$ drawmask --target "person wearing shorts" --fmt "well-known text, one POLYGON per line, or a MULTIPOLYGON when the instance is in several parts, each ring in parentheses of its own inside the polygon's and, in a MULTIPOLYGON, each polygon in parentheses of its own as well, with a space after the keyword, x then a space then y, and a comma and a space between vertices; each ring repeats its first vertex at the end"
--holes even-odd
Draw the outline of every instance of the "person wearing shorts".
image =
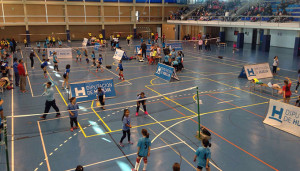
POLYGON ((69 78, 70 68, 70 64, 67 64, 66 67, 65 73, 63 75, 64 81, 62 85, 62 89, 65 89, 65 85, 68 90, 69 85, 69 81, 68 83, 69 78))
POLYGON ((147 116, 148 114, 148 113, 146 109, 146 100, 143 98, 147 98, 146 97, 144 92, 141 92, 141 93, 137 95, 137 101, 138 99, 137 103, 136 112, 136 116, 138 116, 140 105, 141 103, 143 106, 144 112, 147 116))
POLYGON ((120 60, 118 66, 116 70, 117 72, 119 69, 119 79, 125 80, 123 73, 123 71, 122 60, 120 60))
POLYGON ((98 72, 99 67, 102 73, 103 72, 104 72, 103 68, 101 67, 103 59, 101 54, 99 54, 99 57, 97 63, 98 63, 97 66, 96 72, 98 72))
POLYGON ((88 53, 86 49, 83 51, 83 52, 86 59, 87 64, 89 64, 89 62, 88 53))
POLYGON ((285 78, 288 80, 284 80, 284 86, 282 88, 283 95, 283 99, 284 103, 288 103, 289 105, 290 98, 292 94, 291 90, 291 86, 292 82, 288 77, 285 78))
POLYGON ((211 145, 207 139, 203 139, 202 142, 202 146, 204 147, 199 147, 196 151, 194 158, 194 162, 196 162, 196 158, 198 160, 197 167, 197 171, 202 171, 203 168, 206 168, 207 171, 210 171, 210 168, 209 161, 211 157, 211 153, 209 148, 207 147, 211 147, 211 145))
POLYGON ((148 160, 147 160, 150 155, 151 144, 151 140, 149 138, 149 134, 147 130, 146 129, 142 129, 141 134, 142 132, 143 137, 140 138, 137 145, 138 149, 136 161, 135 168, 131 170, 133 171, 137 171, 138 168, 140 164, 141 158, 143 158, 144 164, 143 171, 146 171, 148 160))
POLYGON ((41 69, 42 67, 43 73, 45 78, 49 78, 47 76, 47 68, 49 59, 46 60, 45 59, 41 65, 41 69))
POLYGON ((92 67, 96 66, 95 53, 93 50, 91 55, 93 62, 93 63, 92 67))
POLYGON ((104 108, 105 102, 105 92, 100 88, 102 87, 98 87, 97 98, 98 101, 100 102, 101 106, 102 109, 105 110, 105 106, 104 108))
POLYGON ((76 61, 77 62, 78 62, 78 58, 80 58, 80 63, 81 61, 81 52, 79 48, 75 51, 77 52, 76 61))
POLYGON ((275 75, 277 74, 277 68, 279 63, 278 56, 275 56, 274 58, 273 65, 273 69, 272 73, 275 75))
POLYGON ((59 71, 58 66, 58 62, 59 62, 57 58, 57 52, 53 52, 53 58, 54 68, 54 72, 56 69, 57 73, 59 71))

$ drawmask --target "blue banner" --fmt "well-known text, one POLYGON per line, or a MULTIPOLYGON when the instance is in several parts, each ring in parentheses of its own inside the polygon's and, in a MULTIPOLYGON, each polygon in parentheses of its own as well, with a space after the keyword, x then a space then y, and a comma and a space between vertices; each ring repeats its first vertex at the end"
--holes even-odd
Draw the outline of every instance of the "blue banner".
POLYGON ((94 50, 97 51, 99 50, 100 46, 100 44, 99 43, 95 43, 94 50))
POLYGON ((176 51, 181 50, 183 50, 182 45, 182 43, 168 43, 167 46, 169 46, 170 50, 171 49, 175 48, 176 51))
POLYGON ((114 79, 109 79, 107 80, 102 80, 87 82, 70 83, 71 93, 71 97, 76 97, 77 101, 77 102, 81 102, 88 101, 96 99, 96 96, 98 91, 98 87, 101 87, 102 89, 105 93, 105 97, 112 97, 116 96, 113 80, 114 79))
POLYGON ((165 80, 170 81, 172 77, 174 72, 174 68, 170 66, 160 63, 158 63, 157 69, 155 73, 155 75, 165 80))
MULTIPOLYGON (((147 48, 146 52, 151 52, 151 45, 147 44, 147 48)), ((141 46, 139 45, 137 46, 135 46, 135 52, 138 53, 138 51, 139 51, 141 46)))

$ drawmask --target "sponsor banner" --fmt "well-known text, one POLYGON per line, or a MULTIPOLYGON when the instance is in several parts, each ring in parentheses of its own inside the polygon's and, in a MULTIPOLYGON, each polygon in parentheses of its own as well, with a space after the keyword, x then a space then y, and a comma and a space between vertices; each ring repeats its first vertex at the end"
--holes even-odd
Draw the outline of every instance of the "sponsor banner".
POLYGON ((58 59, 65 58, 72 58, 72 49, 70 48, 47 48, 47 52, 48 58, 52 59, 54 51, 55 52, 57 53, 57 57, 58 59))
POLYGON ((116 49, 115 53, 113 57, 115 59, 119 61, 120 60, 127 60, 128 58, 126 54, 123 50, 120 49, 116 49))
POLYGON ((170 81, 172 77, 173 78, 179 80, 176 74, 174 67, 169 66, 161 63, 158 63, 157 69, 154 75, 155 75, 167 81, 170 81))
POLYGON ((168 43, 167 46, 169 46, 170 50, 174 48, 176 51, 181 50, 183 50, 182 45, 182 43, 168 43))
POLYGON ((260 64, 246 65, 244 66, 240 75, 241 76, 243 76, 245 73, 248 79, 248 80, 252 80, 254 78, 260 79, 267 78, 272 78, 273 76, 273 74, 271 72, 270 67, 268 63, 262 63, 260 64))
MULTIPOLYGON (((135 46, 135 53, 138 53, 140 49, 141 46, 139 45, 137 46, 135 46)), ((151 52, 151 45, 147 44, 147 48, 146 52, 151 52)))
POLYGON ((71 87, 70 93, 71 91, 71 97, 76 97, 78 103, 79 102, 90 101, 96 99, 96 96, 98 91, 98 87, 101 87, 102 89, 105 93, 105 97, 115 97, 116 95, 114 86, 113 79, 108 79, 106 80, 99 80, 87 82, 70 83, 70 89, 71 87))
POLYGON ((262 122, 264 123, 284 131, 294 135, 300 137, 300 109, 299 107, 288 104, 278 101, 271 99, 270 99, 268 111, 267 115, 264 121, 262 122))

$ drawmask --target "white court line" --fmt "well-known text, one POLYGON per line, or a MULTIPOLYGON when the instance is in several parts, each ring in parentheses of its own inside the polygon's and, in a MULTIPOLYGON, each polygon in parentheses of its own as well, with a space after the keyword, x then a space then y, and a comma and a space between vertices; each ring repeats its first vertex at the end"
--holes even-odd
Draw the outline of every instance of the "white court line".
MULTIPOLYGON (((11 115, 12 116, 11 121, 11 135, 12 133, 11 138, 11 170, 14 171, 15 167, 14 169, 14 90, 11 90, 12 94, 12 100, 11 115)), ((12 74, 13 76, 14 74, 14 70, 12 70, 12 74)), ((12 75, 12 82, 13 82, 13 78, 14 78, 12 75)))
MULTIPOLYGON (((106 160, 90 164, 82 166, 84 167, 84 168, 92 166, 99 164, 104 163, 115 160, 123 158, 130 156, 136 155, 138 153, 134 152, 136 153, 132 153, 125 156, 124 155, 122 156, 118 156, 120 157, 113 158, 106 160)), ((155 148, 151 149, 151 151, 153 151, 167 147, 177 145, 182 143, 183 142, 179 142, 171 144, 163 146, 162 146, 155 148)), ((73 171, 77 168, 71 168, 73 169, 65 170, 66 171, 73 171)))
MULTIPOLYGON (((115 73, 104 67, 103 68, 111 73, 116 76, 118 77, 120 76, 115 73)), ((132 83, 126 80, 123 81, 125 81, 131 85, 132 85, 132 83)))
MULTIPOLYGON (((26 76, 27 78, 30 89, 32 97, 34 96, 31 84, 29 77, 30 76, 26 76)), ((27 75, 28 74, 27 67, 26 69, 26 64, 24 65, 25 69, 27 75)), ((21 52, 22 59, 24 59, 23 56, 22 49, 21 52)), ((23 61, 23 63, 24 63, 24 62, 23 61)))
POLYGON ((230 101, 226 101, 218 102, 218 104, 231 102, 234 100, 228 100, 230 101))
MULTIPOLYGON (((172 134, 183 143, 189 147, 192 151, 196 152, 197 151, 190 146, 184 141, 171 131, 169 129, 173 127, 182 122, 189 120, 193 118, 197 117, 199 116, 193 116, 188 118, 175 123, 175 124, 172 125, 168 127, 168 128, 163 125, 154 118, 149 114, 150 115, 147 115, 159 124, 164 128, 166 128, 156 136, 152 141, 153 142, 161 135, 165 132, 167 131, 171 133, 172 134)), ((222 169, 221 169, 213 163, 210 160, 210 164, 216 168, 217 170, 222 171, 222 169)))
POLYGON ((50 164, 49 163, 47 154, 44 142, 43 136, 41 130, 39 121, 37 121, 39 130, 40 136, 42 143, 42 145, 44 153, 47 166, 48 170, 49 171, 51 171, 50 164))

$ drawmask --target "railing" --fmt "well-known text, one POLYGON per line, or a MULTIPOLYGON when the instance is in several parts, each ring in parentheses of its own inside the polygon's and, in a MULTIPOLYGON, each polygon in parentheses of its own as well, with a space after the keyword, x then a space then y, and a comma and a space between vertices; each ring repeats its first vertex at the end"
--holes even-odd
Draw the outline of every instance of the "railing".
MULTIPOLYGON (((284 26, 288 23, 292 23, 295 27, 300 27, 300 16, 233 16, 235 17, 227 16, 229 17, 221 16, 196 16, 198 17, 193 16, 195 17, 190 17, 186 20, 180 20, 183 21, 195 21, 204 24, 220 24, 235 25, 239 22, 239 26, 242 21, 243 25, 250 25, 250 23, 261 25, 265 24, 266 23, 271 23, 275 26, 284 26)), ((173 20, 169 20, 167 21, 171 21, 173 20)))

